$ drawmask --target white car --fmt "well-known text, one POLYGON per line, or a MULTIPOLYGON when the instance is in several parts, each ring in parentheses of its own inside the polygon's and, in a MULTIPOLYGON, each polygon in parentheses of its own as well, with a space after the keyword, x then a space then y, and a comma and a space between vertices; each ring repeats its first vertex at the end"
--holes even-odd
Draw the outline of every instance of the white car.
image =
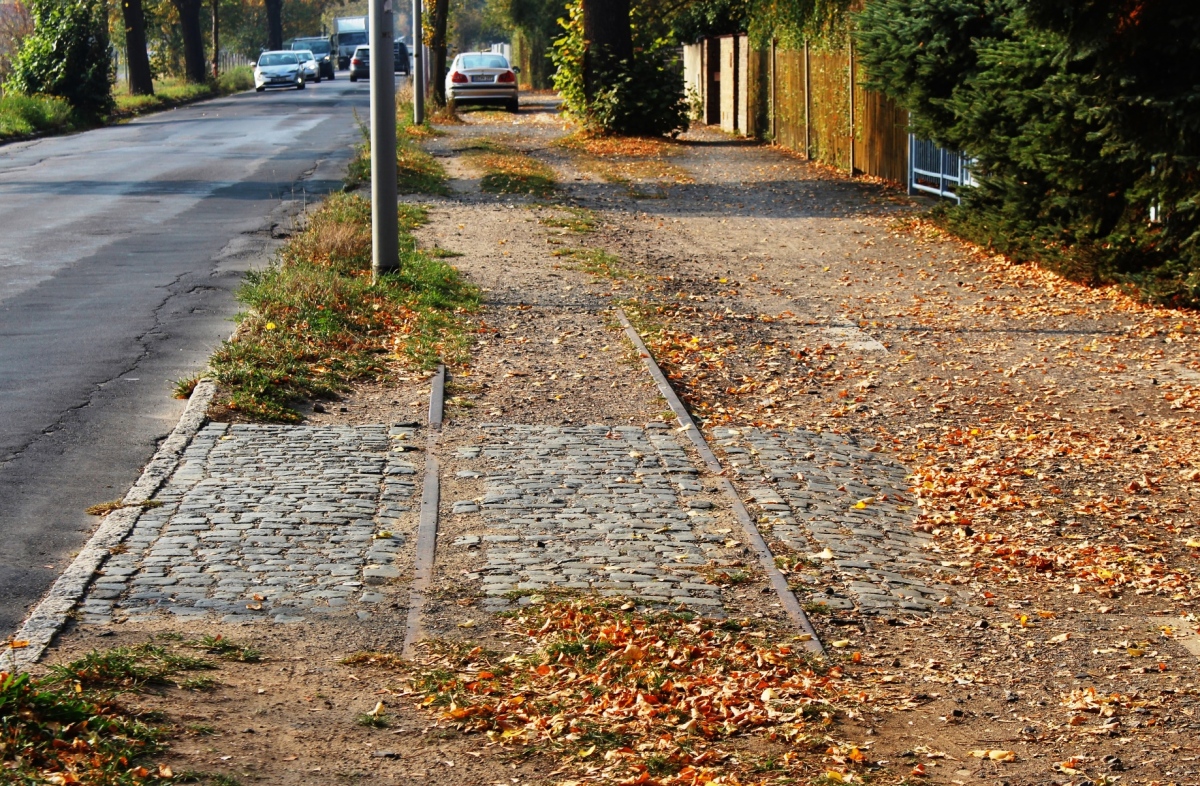
POLYGON ((504 56, 488 52, 460 53, 455 57, 445 78, 446 97, 458 104, 502 104, 511 112, 519 112, 518 86, 516 76, 518 69, 512 67, 504 56))
POLYGON ((270 87, 278 87, 304 89, 306 82, 305 75, 297 54, 292 51, 266 51, 261 54, 254 70, 255 90, 261 92, 270 87))
POLYGON ((297 56, 306 79, 311 80, 317 83, 321 83, 321 73, 319 64, 313 52, 309 50, 293 50, 297 56))

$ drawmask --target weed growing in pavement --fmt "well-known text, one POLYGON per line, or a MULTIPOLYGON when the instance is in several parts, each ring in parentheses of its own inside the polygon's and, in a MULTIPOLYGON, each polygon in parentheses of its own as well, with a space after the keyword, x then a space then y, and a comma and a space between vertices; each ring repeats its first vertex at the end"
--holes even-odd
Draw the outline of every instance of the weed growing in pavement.
POLYGON ((362 713, 357 716, 356 721, 357 725, 370 728, 388 728, 391 724, 391 719, 386 713, 381 712, 377 713, 362 713))
POLYGON ((576 264, 566 266, 598 277, 614 279, 623 279, 631 277, 629 273, 622 265, 618 257, 602 249, 590 248, 577 248, 575 249, 560 249, 553 252, 553 256, 566 257, 576 260, 576 264))
POLYGON ((581 208, 562 206, 554 206, 554 209, 566 212, 567 216, 544 216, 539 218, 539 222, 546 226, 554 228, 564 228, 576 233, 585 234, 595 231, 597 224, 597 217, 594 212, 585 208, 581 208))
POLYGON ((43 681, 47 684, 77 684, 83 687, 98 689, 135 690, 147 684, 177 684, 176 676, 184 672, 215 669, 215 664, 205 659, 175 653, 160 645, 148 643, 134 647, 121 647, 105 651, 94 651, 71 663, 53 666, 43 681))
POLYGON ((116 510, 126 507, 139 507, 144 510, 152 509, 162 507, 164 503, 159 500, 145 500, 141 502, 127 506, 122 500, 113 500, 96 504, 85 509, 86 514, 97 516, 104 516, 116 510))
POLYGON ((104 516, 125 506, 122 499, 116 499, 92 505, 84 510, 88 515, 99 516, 104 516))
POLYGON ((371 219, 369 202, 357 195, 335 194, 312 216, 307 227, 292 239, 267 269, 249 274, 238 298, 252 309, 235 340, 224 342, 211 359, 213 375, 222 388, 221 404, 233 411, 261 420, 296 422, 301 417, 289 404, 296 399, 332 396, 355 380, 387 377, 389 359, 399 359, 422 370, 462 360, 469 346, 466 315, 478 309, 480 292, 464 281, 453 267, 418 250, 411 230, 425 220, 425 210, 408 204, 400 207, 401 269, 371 281, 371 219))
POLYGON ((199 382, 203 378, 203 374, 196 374, 178 379, 175 383, 173 389, 173 398, 186 400, 190 398, 199 382))
POLYGON ((557 183, 554 171, 544 163, 491 138, 476 138, 468 141, 457 149, 467 155, 484 173, 479 187, 486 193, 517 194, 527 194, 544 197, 555 192, 557 183))
POLYGON ((225 660, 253 663, 261 661, 263 657, 261 651, 251 646, 239 644, 225 639, 221 634, 216 636, 206 635, 199 639, 188 642, 189 646, 203 650, 208 654, 217 656, 225 660))

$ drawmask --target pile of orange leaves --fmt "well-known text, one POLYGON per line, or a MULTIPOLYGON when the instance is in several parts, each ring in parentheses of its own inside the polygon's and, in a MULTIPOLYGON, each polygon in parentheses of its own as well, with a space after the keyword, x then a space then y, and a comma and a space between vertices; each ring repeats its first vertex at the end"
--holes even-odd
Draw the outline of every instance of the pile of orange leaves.
POLYGON ((536 607, 505 623, 511 630, 529 638, 536 653, 502 658, 478 649, 440 652, 423 661, 411 689, 424 697, 422 705, 465 732, 484 732, 493 743, 539 746, 564 756, 572 765, 563 769, 582 781, 629 784, 766 784, 835 766, 846 772, 869 765, 859 748, 834 744, 829 739, 839 703, 854 701, 840 668, 810 657, 768 633, 736 622, 699 619, 669 612, 636 614, 627 605, 564 601, 536 607), (738 742, 751 734, 760 735, 753 754, 738 742))

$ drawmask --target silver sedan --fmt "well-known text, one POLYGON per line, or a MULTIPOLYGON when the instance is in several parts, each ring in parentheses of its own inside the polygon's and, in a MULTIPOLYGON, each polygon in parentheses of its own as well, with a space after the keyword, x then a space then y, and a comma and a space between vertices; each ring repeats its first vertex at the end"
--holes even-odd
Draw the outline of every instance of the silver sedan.
POLYGON ((458 104, 503 104, 511 113, 519 111, 518 88, 516 75, 519 69, 512 67, 504 56, 493 53, 470 52, 457 55, 454 59, 445 80, 446 97, 458 104))

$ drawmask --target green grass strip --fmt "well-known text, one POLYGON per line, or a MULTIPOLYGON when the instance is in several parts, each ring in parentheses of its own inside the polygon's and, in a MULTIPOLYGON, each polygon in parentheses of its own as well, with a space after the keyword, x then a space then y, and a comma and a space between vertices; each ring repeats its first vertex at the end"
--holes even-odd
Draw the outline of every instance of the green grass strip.
POLYGON ((237 297, 250 309, 235 340, 224 343, 210 360, 214 375, 226 395, 223 405, 256 420, 295 422, 301 417, 290 405, 296 400, 329 397, 346 389, 354 381, 387 377, 396 358, 420 369, 431 369, 440 362, 455 363, 465 358, 469 344, 467 315, 479 308, 480 292, 461 278, 457 270, 438 257, 418 250, 411 230, 426 220, 423 208, 401 205, 401 271, 371 280, 371 210, 369 202, 354 194, 335 194, 312 217, 304 231, 293 237, 269 268, 249 274, 237 297))
MULTIPOLYGON (((420 142, 440 134, 428 122, 417 124, 413 122, 413 108, 411 102, 399 101, 397 108, 397 183, 399 193, 416 193, 442 195, 450 194, 445 169, 437 159, 421 147, 420 142)), ((360 120, 359 125, 363 140, 349 166, 347 184, 352 186, 371 179, 371 153, 368 127, 360 120)))

